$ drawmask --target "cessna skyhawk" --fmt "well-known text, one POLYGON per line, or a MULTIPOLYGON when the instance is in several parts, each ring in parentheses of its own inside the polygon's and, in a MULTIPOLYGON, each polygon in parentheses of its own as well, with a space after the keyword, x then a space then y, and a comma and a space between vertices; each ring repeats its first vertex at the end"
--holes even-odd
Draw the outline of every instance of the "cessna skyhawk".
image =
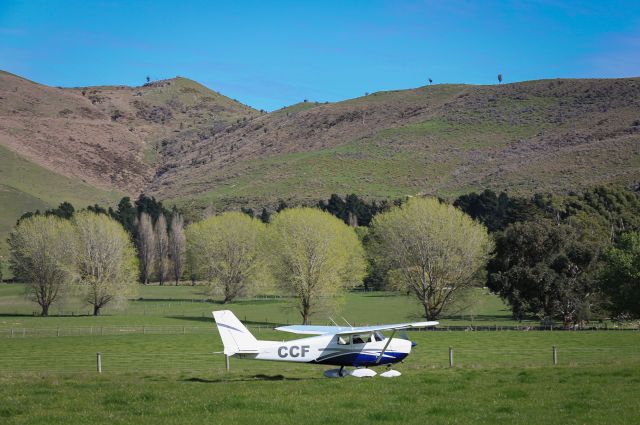
POLYGON ((224 346, 224 355, 245 359, 280 361, 340 366, 340 368, 326 371, 325 377, 342 377, 348 375, 356 377, 372 377, 377 374, 370 367, 387 365, 389 369, 379 375, 385 377, 393 377, 400 376, 400 372, 390 369, 391 365, 402 361, 410 354, 413 343, 407 339, 393 338, 397 331, 436 326, 438 322, 419 322, 360 327, 322 326, 301 325, 283 326, 274 329, 281 331, 314 336, 288 341, 271 341, 257 340, 229 309, 212 312, 224 346), (391 330, 391 337, 385 337, 380 331, 391 330), (345 370, 346 365, 354 367, 352 371, 345 370))

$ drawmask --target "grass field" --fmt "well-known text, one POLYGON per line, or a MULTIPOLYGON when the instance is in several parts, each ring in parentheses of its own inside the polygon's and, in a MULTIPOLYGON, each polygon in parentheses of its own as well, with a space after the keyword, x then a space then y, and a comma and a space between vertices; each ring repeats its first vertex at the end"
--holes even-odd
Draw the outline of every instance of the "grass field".
MULTIPOLYGON (((637 396, 640 385, 640 331, 553 332, 523 331, 481 332, 427 331, 409 333, 409 338, 418 344, 405 362, 394 367, 404 375, 396 379, 326 379, 321 373, 330 367, 231 359, 231 371, 225 371, 222 346, 209 311, 223 307, 215 302, 195 302, 205 297, 200 287, 143 287, 139 294, 144 300, 134 301, 120 311, 110 310, 102 317, 78 316, 30 317, 33 307, 23 298, 21 285, 0 285, 0 329, 25 327, 46 329, 56 327, 69 331, 77 326, 96 326, 91 336, 28 336, 0 334, 0 424, 114 424, 285 423, 424 423, 437 424, 460 423, 566 424, 570 423, 619 424, 638 423, 637 396), (148 333, 99 334, 99 326, 149 325, 148 333), (160 326, 192 326, 200 332, 168 333, 152 331, 160 326), (95 373, 97 352, 101 352, 103 374, 95 373), (453 346, 455 368, 449 369, 448 349, 453 346), (552 366, 552 348, 558 347, 558 366, 552 366)), ((410 298, 391 294, 348 294, 341 315, 357 323, 391 322, 417 318, 419 310, 410 298)), ((293 322, 299 320, 281 299, 251 299, 228 305, 242 320, 246 317, 258 339, 292 339, 295 335, 272 331, 264 322, 293 322)), ((472 311, 476 323, 512 323, 507 309, 499 299, 478 289, 472 296, 484 300, 472 311)), ((470 323, 469 310, 441 321, 452 323, 470 323)))
MULTIPOLYGON (((266 298, 241 300, 222 306, 218 298, 210 296, 202 286, 140 286, 137 297, 119 309, 108 306, 101 317, 87 316, 92 309, 72 299, 53 306, 50 312, 52 316, 44 318, 33 316, 39 312, 38 306, 25 297, 23 284, 0 285, 0 328, 15 327, 99 326, 122 325, 202 325, 211 318, 211 311, 223 308, 232 309, 242 320, 255 324, 300 323, 300 315, 290 307, 287 299, 270 296, 266 298)), ((314 316, 314 323, 323 324, 328 323, 330 314, 336 321, 343 317, 351 324, 393 323, 420 319, 421 307, 412 297, 390 292, 372 292, 368 293, 348 293, 338 311, 334 313, 314 316)), ((503 326, 519 324, 512 319, 509 308, 497 297, 482 289, 475 289, 441 320, 442 325, 472 325, 503 326)))
MULTIPOLYGON (((4 340, 0 352, 0 416, 3 424, 146 423, 180 424, 199 423, 313 423, 526 423, 537 424, 590 423, 624 424, 637 423, 637 393, 640 388, 640 332, 426 332, 409 334, 418 344, 405 364, 396 366, 404 375, 394 380, 349 378, 331 380, 321 377, 325 367, 236 360, 231 359, 231 372, 225 372, 222 356, 210 353, 222 349, 213 327, 210 335, 160 335, 101 337, 33 338, 4 340), (559 366, 551 366, 551 343, 559 346, 559 366), (95 374, 95 354, 100 351, 103 357, 103 375, 95 374), (447 349, 453 345, 456 364, 454 369, 447 369, 447 349)), ((261 337, 276 337, 274 332, 261 337)))

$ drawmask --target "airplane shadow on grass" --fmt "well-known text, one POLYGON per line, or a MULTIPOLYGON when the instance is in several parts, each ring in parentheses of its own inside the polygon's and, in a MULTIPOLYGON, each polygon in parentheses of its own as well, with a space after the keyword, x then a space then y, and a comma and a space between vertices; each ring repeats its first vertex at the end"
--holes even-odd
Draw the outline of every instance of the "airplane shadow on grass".
POLYGON ((208 379, 196 377, 188 378, 182 380, 186 382, 201 383, 217 383, 240 382, 268 381, 303 381, 317 379, 322 379, 322 377, 306 378, 296 378, 286 377, 280 374, 274 375, 257 374, 252 376, 241 378, 237 378, 226 379, 222 378, 216 379, 208 379))

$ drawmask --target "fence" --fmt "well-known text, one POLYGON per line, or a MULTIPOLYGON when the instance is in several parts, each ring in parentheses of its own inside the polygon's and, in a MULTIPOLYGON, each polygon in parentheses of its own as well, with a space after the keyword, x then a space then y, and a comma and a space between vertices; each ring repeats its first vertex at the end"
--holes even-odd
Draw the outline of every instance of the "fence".
MULTIPOLYGON (((19 356, 0 357, 0 374, 51 373, 168 373, 201 372, 224 373, 226 369, 225 356, 218 353, 198 351, 192 352, 117 352, 113 351, 89 352, 67 351, 52 353, 24 353, 19 356)), ((640 352, 634 347, 616 346, 579 348, 573 347, 549 346, 545 348, 517 349, 510 348, 500 349, 479 349, 448 347, 436 347, 413 357, 401 368, 412 370, 440 368, 476 368, 577 366, 625 364, 640 365, 640 352)), ((269 362, 238 360, 231 358, 231 370, 239 370, 254 373, 269 373, 275 370, 286 371, 288 367, 298 368, 295 373, 301 373, 300 366, 269 362)), ((315 369, 319 374, 322 366, 315 369)))
MULTIPOLYGON (((140 334, 203 334, 216 332, 213 320, 209 326, 181 326, 177 325, 157 326, 135 325, 109 326, 74 327, 38 328, 17 327, 13 328, 0 328, 0 337, 16 338, 23 337, 55 337, 78 336, 94 336, 140 334)), ((441 326, 419 330, 414 330, 409 332, 418 332, 479 331, 484 332, 507 331, 569 331, 573 332, 586 331, 640 331, 640 326, 632 328, 626 327, 617 328, 600 326, 566 329, 549 326, 499 326, 441 326)), ((274 323, 263 323, 265 324, 247 326, 252 332, 259 333, 270 330, 281 325, 274 323)))

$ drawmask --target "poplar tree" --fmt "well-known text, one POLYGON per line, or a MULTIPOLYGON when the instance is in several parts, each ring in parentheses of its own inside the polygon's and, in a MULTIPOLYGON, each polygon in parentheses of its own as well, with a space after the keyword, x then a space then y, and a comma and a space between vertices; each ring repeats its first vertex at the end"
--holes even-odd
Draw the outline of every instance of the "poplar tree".
POLYGON ((138 221, 136 242, 140 263, 141 279, 144 284, 148 284, 154 267, 155 255, 156 248, 155 243, 155 236, 151 219, 149 214, 142 212, 138 221))
POLYGON ((167 225, 165 217, 163 213, 161 213, 156 221, 154 229, 155 237, 155 247, 156 251, 155 255, 156 265, 156 269, 160 286, 162 286, 168 274, 169 268, 169 262, 168 258, 169 252, 169 239, 167 231, 167 225))
POLYGON ((184 228, 184 220, 182 215, 176 213, 173 217, 171 223, 171 229, 169 237, 169 254, 171 266, 171 271, 176 285, 178 285, 184 270, 185 261, 186 239, 184 228))

